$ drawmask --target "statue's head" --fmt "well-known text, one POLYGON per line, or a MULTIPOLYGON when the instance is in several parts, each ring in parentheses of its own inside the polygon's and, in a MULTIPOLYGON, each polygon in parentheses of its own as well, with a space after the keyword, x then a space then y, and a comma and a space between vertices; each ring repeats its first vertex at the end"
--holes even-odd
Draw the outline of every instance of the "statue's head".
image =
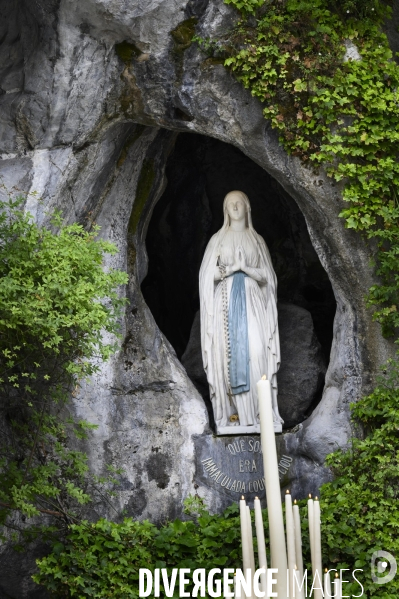
POLYGON ((243 192, 235 190, 228 193, 224 198, 223 211, 226 219, 227 218, 230 225, 231 220, 239 221, 245 218, 247 228, 249 221, 250 205, 248 197, 243 192))

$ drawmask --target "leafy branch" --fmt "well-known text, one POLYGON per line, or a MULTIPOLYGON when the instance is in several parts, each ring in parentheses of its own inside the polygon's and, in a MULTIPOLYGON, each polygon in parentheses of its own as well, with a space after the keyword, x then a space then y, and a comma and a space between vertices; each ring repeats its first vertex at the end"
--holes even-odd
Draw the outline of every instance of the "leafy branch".
POLYGON ((90 475, 85 454, 72 448, 73 438, 84 439, 94 425, 68 417, 68 401, 78 388, 81 380, 97 372, 100 362, 107 359, 117 347, 116 341, 104 343, 104 332, 117 339, 118 323, 125 301, 119 294, 118 288, 127 282, 126 274, 113 269, 103 270, 104 255, 116 253, 116 248, 108 242, 96 239, 98 227, 87 233, 79 224, 64 226, 60 214, 54 214, 50 228, 39 227, 23 209, 23 198, 0 203, 0 523, 3 527, 3 538, 7 537, 6 528, 17 529, 23 538, 30 539, 39 534, 53 534, 79 519, 82 507, 111 482, 107 477, 96 480, 90 475), (53 516, 54 524, 40 524, 39 515, 53 516), (13 512, 21 513, 20 526, 11 517, 13 512))

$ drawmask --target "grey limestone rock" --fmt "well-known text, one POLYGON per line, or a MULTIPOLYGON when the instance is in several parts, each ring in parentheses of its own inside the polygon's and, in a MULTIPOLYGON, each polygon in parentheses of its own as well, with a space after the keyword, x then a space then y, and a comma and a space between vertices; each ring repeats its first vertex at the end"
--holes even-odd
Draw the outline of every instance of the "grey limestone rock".
POLYGON ((311 407, 320 399, 325 377, 326 368, 321 347, 314 330, 311 314, 303 308, 290 304, 280 304, 278 306, 278 315, 281 350, 281 364, 278 374, 278 400, 280 413, 284 421, 284 429, 293 427, 302 422, 309 413, 311 407))
POLYGON ((207 381, 206 374, 203 367, 201 351, 200 311, 198 311, 195 316, 193 324, 191 329, 189 341, 184 353, 181 358, 181 362, 185 368, 188 375, 194 383, 198 390, 206 395, 208 386, 207 381))

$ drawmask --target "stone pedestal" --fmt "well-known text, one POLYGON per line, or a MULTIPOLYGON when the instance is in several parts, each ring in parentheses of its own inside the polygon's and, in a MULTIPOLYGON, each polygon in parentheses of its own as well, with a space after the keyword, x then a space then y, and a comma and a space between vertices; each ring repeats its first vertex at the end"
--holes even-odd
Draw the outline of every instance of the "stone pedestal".
MULTIPOLYGON (((194 442, 195 448, 195 462, 196 466, 195 479, 196 483, 220 495, 223 503, 227 506, 233 501, 238 501, 243 494, 247 502, 252 503, 255 497, 265 500, 265 488, 263 468, 262 450, 259 435, 220 436, 202 435, 196 438, 194 442)), ((277 443, 280 480, 289 471, 292 461, 292 457, 284 455, 282 451, 284 444, 277 443)))
MULTIPOLYGON (((237 425, 235 426, 217 427, 217 435, 223 436, 226 435, 230 435, 234 434, 239 435, 248 435, 255 434, 260 435, 260 424, 255 424, 257 425, 245 426, 237 425)), ((274 433, 282 433, 282 425, 279 423, 274 423, 274 433)))

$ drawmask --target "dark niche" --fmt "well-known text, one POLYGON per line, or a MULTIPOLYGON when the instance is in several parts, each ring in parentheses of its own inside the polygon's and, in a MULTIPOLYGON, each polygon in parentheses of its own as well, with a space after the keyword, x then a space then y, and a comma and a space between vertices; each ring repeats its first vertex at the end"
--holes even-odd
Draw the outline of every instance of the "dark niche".
POLYGON ((212 427, 213 417, 205 374, 202 367, 200 341, 198 275, 205 248, 210 238, 223 224, 222 206, 225 195, 235 189, 245 192, 250 198, 254 228, 267 242, 278 280, 278 303, 282 364, 278 375, 280 412, 285 422, 284 428, 291 428, 308 417, 320 399, 333 336, 333 322, 336 305, 330 281, 311 243, 304 218, 296 203, 270 175, 233 146, 211 138, 182 132, 177 138, 174 150, 169 157, 166 167, 167 186, 155 208, 149 225, 146 242, 149 261, 148 273, 142 285, 143 295, 159 327, 172 345, 207 405, 212 427))

